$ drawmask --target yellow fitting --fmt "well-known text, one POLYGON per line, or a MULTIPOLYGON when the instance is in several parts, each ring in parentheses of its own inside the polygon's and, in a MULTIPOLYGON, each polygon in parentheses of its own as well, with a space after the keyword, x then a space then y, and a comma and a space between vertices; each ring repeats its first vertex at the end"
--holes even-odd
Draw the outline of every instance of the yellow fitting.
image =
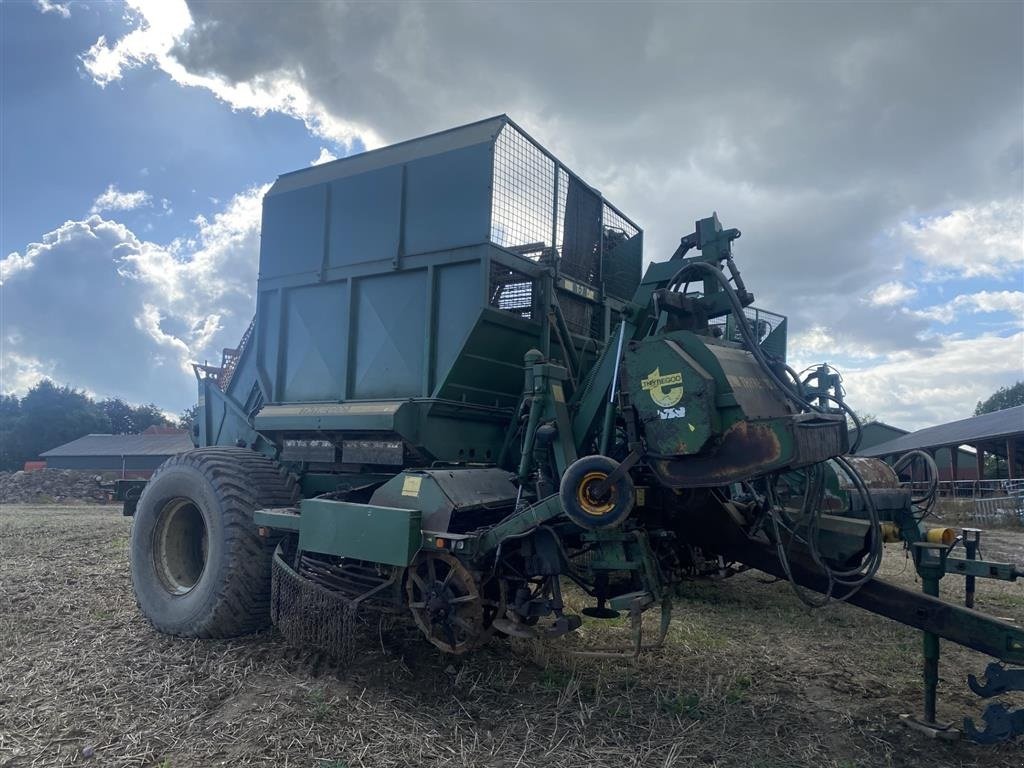
POLYGON ((927 531, 926 536, 928 542, 937 544, 940 543, 946 546, 951 545, 955 540, 957 535, 955 529, 949 528, 934 528, 927 531))
POLYGON ((899 528, 896 524, 887 522, 881 524, 881 529, 883 542, 888 543, 893 543, 901 541, 901 538, 899 528))

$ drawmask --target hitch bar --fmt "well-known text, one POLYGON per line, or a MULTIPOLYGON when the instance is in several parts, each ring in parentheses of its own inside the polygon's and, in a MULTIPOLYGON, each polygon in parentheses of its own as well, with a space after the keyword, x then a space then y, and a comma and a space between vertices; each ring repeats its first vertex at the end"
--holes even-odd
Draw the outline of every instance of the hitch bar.
MULTIPOLYGON (((904 589, 876 579, 871 579, 847 599, 849 603, 904 624, 933 634, 1011 664, 1024 665, 1024 629, 974 610, 952 604, 937 598, 904 589)), ((727 557, 781 578, 787 578, 774 551, 764 544, 752 540, 736 531, 730 538, 727 557)), ((827 578, 793 552, 790 562, 792 577, 800 585, 824 594, 828 589, 827 578)), ((838 600, 849 593, 837 588, 833 593, 838 600)))

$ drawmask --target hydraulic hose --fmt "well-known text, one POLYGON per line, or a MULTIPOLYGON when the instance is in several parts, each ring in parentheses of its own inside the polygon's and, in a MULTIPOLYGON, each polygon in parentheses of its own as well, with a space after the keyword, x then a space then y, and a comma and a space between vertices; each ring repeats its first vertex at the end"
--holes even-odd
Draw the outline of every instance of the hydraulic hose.
POLYGON ((745 315, 743 306, 729 280, 719 268, 704 262, 693 262, 684 266, 673 275, 668 284, 670 286, 680 283, 689 272, 702 272, 718 281, 726 295, 732 308, 737 326, 749 351, 772 382, 784 397, 794 403, 800 411, 817 411, 814 407, 790 387, 776 374, 757 341, 745 315))
POLYGON ((923 512, 917 519, 919 521, 930 515, 937 497, 939 472, 936 463, 930 454, 921 450, 913 450, 906 453, 897 460, 893 466, 893 470, 898 476, 900 472, 912 464, 915 459, 921 459, 928 470, 928 489, 924 495, 916 497, 912 495, 911 502, 914 506, 923 507, 923 512))
MULTIPOLYGON (((869 514, 870 526, 869 554, 856 568, 840 569, 830 566, 821 555, 817 542, 818 524, 823 483, 814 479, 821 471, 820 465, 815 467, 813 476, 809 477, 801 513, 808 516, 808 537, 806 542, 811 558, 827 577, 828 585, 825 602, 832 598, 834 585, 846 587, 844 594, 837 599, 844 602, 875 576, 880 566, 884 550, 879 516, 869 489, 854 466, 841 455, 833 459, 848 475, 862 497, 869 514)), ((733 311, 737 327, 748 350, 779 392, 802 412, 822 412, 804 398, 800 377, 787 367, 787 373, 794 379, 795 385, 791 387, 777 374, 758 343, 746 317, 742 303, 723 271, 716 266, 703 262, 691 262, 677 271, 669 281, 669 288, 679 284, 695 273, 701 273, 715 279, 723 290, 733 311)), ((809 605, 815 606, 823 604, 812 600, 799 589, 790 571, 788 553, 783 545, 778 518, 778 507, 769 483, 770 513, 775 534, 777 552, 784 571, 799 597, 809 605)), ((832 395, 826 395, 853 419, 858 428, 857 448, 859 446, 860 422, 851 409, 832 395)), ((792 545, 795 531, 790 531, 792 545)))

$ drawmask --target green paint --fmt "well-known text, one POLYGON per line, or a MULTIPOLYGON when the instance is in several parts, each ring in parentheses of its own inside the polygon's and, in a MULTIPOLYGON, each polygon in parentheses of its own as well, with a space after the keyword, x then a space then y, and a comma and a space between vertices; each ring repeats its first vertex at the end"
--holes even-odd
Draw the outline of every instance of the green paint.
POLYGON ((396 566, 408 566, 420 547, 420 511, 320 499, 308 499, 300 502, 301 522, 299 533, 299 546, 301 550, 366 560, 396 566))

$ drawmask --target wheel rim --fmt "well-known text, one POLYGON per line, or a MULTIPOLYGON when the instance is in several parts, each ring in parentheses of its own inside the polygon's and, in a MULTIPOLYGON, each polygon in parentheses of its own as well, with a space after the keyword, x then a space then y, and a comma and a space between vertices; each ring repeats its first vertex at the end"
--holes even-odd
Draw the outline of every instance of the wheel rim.
POLYGON ((595 493, 596 486, 608 477, 604 472, 593 471, 586 474, 580 482, 577 492, 577 500, 584 512, 589 515, 596 517, 601 517, 611 512, 615 506, 616 496, 614 487, 606 489, 604 493, 599 495, 595 493))
POLYGON ((166 503, 160 512, 154 532, 153 552, 155 569, 164 588, 173 595, 184 595, 191 591, 199 582, 205 570, 208 553, 208 534, 206 524, 201 511, 189 499, 177 498, 166 503))
POLYGON ((409 568, 406 588, 409 607, 417 624, 432 644, 448 653, 459 654, 478 647, 489 637, 489 622, 497 614, 497 601, 483 594, 472 574, 455 558, 445 553, 421 553, 409 568))

